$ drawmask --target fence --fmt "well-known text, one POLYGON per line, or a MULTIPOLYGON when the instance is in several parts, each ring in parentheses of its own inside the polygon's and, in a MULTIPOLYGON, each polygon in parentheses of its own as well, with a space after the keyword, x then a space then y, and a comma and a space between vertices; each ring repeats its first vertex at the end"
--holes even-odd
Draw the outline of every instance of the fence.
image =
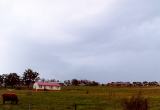
POLYGON ((105 104, 74 104, 62 105, 58 105, 58 104, 53 106, 51 105, 43 105, 39 104, 39 106, 31 104, 24 105, 18 104, 20 105, 14 105, 7 103, 9 104, 6 104, 2 106, 1 104, 0 109, 1 110, 118 110, 117 108, 108 106, 105 104))

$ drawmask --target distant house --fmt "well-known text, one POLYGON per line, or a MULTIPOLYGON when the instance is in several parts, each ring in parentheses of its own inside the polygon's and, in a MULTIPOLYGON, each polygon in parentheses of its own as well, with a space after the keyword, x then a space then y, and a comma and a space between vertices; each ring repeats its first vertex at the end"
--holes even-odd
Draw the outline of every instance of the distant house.
POLYGON ((61 90, 61 85, 59 83, 53 82, 35 82, 33 85, 33 89, 37 91, 40 91, 38 90, 43 91, 50 91, 61 90))

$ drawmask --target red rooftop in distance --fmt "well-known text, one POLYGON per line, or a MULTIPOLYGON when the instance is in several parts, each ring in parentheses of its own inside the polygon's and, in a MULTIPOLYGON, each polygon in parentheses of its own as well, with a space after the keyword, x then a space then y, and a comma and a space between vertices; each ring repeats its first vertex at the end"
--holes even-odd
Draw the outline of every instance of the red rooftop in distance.
POLYGON ((37 82, 38 85, 43 86, 62 86, 58 83, 54 82, 37 82))

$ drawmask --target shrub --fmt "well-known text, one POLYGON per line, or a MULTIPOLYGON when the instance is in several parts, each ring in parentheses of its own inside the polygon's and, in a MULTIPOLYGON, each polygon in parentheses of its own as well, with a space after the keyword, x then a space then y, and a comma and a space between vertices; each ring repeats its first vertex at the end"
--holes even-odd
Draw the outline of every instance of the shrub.
POLYGON ((137 93, 139 94, 135 95, 128 99, 124 99, 122 100, 122 104, 123 110, 148 110, 149 109, 148 105, 148 101, 146 97, 145 99, 141 94, 142 93, 137 93))

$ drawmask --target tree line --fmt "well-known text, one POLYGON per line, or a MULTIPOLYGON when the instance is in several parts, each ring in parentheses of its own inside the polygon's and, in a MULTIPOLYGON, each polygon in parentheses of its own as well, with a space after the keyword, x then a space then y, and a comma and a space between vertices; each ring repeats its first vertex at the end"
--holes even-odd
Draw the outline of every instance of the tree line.
POLYGON ((85 80, 71 79, 73 80, 65 80, 64 83, 65 86, 94 86, 101 85, 99 83, 95 81, 85 80))
POLYGON ((99 85, 99 83, 95 81, 85 80, 71 79, 73 80, 65 80, 63 83, 58 80, 54 79, 52 79, 48 80, 44 78, 40 78, 39 76, 40 74, 38 72, 34 71, 31 69, 27 69, 23 72, 22 76, 18 75, 17 73, 13 73, 5 74, 0 75, 0 86, 2 87, 9 88, 7 87, 15 88, 19 88, 23 87, 32 88, 33 83, 37 81, 46 82, 58 82, 65 86, 78 86, 82 85, 89 86, 94 86, 99 85))
POLYGON ((0 86, 2 87, 6 87, 4 88, 9 87, 13 88, 18 87, 25 86, 29 88, 36 80, 39 80, 39 73, 35 71, 34 71, 31 69, 26 69, 22 75, 23 76, 19 76, 17 73, 13 73, 5 74, 0 75, 0 86))
POLYGON ((87 79, 83 80, 74 79, 76 78, 69 80, 65 80, 64 82, 58 81, 60 80, 52 79, 48 80, 44 78, 39 79, 40 82, 56 82, 62 85, 63 86, 94 86, 101 85, 97 82, 95 81, 85 80, 87 79))
POLYGON ((31 69, 27 69, 23 72, 22 76, 20 76, 16 73, 14 73, 4 74, 0 75, 0 86, 3 87, 7 88, 8 87, 14 88, 17 87, 25 87, 30 88, 30 87, 32 88, 33 83, 37 81, 46 82, 58 82, 65 86, 96 86, 101 85, 106 86, 104 85, 109 86, 121 86, 126 87, 143 86, 160 86, 158 82, 154 81, 150 82, 145 81, 141 82, 112 82, 104 84, 100 84, 99 82, 87 80, 81 80, 75 79, 69 80, 65 80, 63 83, 58 80, 54 79, 47 80, 43 78, 42 79, 38 76, 40 75, 38 72, 34 71, 31 69))
POLYGON ((156 81, 144 81, 142 82, 112 82, 105 84, 108 86, 114 86, 119 87, 117 86, 124 87, 134 87, 139 86, 137 87, 146 86, 160 86, 160 84, 156 81))

